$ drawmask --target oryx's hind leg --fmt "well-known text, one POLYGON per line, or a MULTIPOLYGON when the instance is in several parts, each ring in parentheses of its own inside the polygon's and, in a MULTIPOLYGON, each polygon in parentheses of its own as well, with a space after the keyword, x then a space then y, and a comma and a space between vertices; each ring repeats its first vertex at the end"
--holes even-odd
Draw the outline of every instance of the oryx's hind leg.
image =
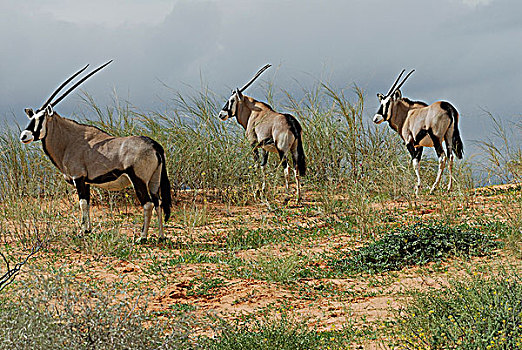
POLYGON ((285 152, 278 150, 278 152, 280 159, 280 163, 283 168, 285 180, 285 188, 288 193, 289 189, 290 170, 290 166, 287 158, 285 152))
POLYGON ((83 233, 87 233, 91 232, 90 213, 89 214, 90 208, 90 185, 85 183, 85 179, 83 177, 81 178, 73 179, 73 182, 77 190, 79 198, 79 202, 82 216, 81 221, 81 225, 83 233))
POLYGON ((432 139, 437 156, 439 160, 439 165, 437 175, 435 181, 430 190, 430 194, 432 194, 438 185, 440 181, 445 167, 446 159, 446 155, 442 147, 440 138, 436 137, 430 130, 429 133, 431 139, 432 139))
POLYGON ((144 219, 142 231, 140 237, 137 241, 137 243, 145 243, 147 239, 147 235, 150 224, 152 214, 152 210, 154 206, 152 199, 149 194, 148 188, 146 183, 132 172, 128 174, 132 183, 139 201, 143 208, 144 214, 144 219))
POLYGON ((300 204, 301 197, 301 193, 300 176, 298 168, 298 156, 297 151, 296 151, 292 153, 292 160, 294 167, 294 175, 296 183, 296 202, 300 204))
POLYGON ((161 168, 163 165, 161 164, 156 170, 152 177, 148 187, 155 210, 158 217, 158 241, 164 241, 165 239, 164 231, 163 226, 162 209, 160 205, 160 184, 161 168))
POLYGON ((421 186, 420 169, 420 163, 423 151, 423 147, 419 147, 415 148, 412 144, 408 144, 407 147, 410 154, 412 158, 412 165, 414 169, 417 179, 417 181, 415 185, 415 194, 417 198, 419 195, 420 190, 421 186))
POLYGON ((452 138, 452 134, 451 136, 447 134, 445 138, 446 144, 446 148, 447 148, 446 152, 448 159, 448 169, 449 177, 447 189, 448 193, 451 190, 452 186, 452 179, 453 181, 452 171, 454 159, 453 149, 452 138))

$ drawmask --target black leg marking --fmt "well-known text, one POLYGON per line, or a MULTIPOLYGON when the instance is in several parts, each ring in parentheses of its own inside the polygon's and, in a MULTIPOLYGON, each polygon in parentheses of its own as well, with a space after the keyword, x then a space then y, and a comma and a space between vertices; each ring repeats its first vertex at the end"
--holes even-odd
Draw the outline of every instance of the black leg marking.
POLYGON ((136 176, 132 168, 127 173, 132 183, 139 201, 142 206, 143 206, 148 202, 152 202, 147 186, 143 180, 136 176))
POLYGON ((423 151, 423 147, 418 147, 415 149, 415 153, 414 158, 418 160, 420 162, 422 155, 423 151))
POLYGON ((262 167, 266 166, 268 159, 269 154, 265 149, 261 149, 260 151, 261 155, 261 163, 260 163, 262 167))
POLYGON ((426 135, 430 135, 431 138, 431 136, 430 131, 422 130, 415 136, 414 143, 414 145, 417 146, 426 135))
POLYGON ((74 179, 74 184, 77 190, 78 194, 80 200, 84 199, 87 200, 87 203, 91 202, 90 201, 90 187, 89 185, 85 183, 85 178, 81 177, 83 178, 80 178, 74 179))
POLYGON ((277 149, 280 158, 280 162, 284 170, 287 166, 287 160, 286 156, 284 152, 278 149, 278 151, 277 149))
POLYGON ((159 196, 156 194, 151 194, 152 200, 153 203, 155 208, 158 208, 159 206, 159 196))
POLYGON ((411 143, 409 143, 406 145, 411 157, 411 159, 414 159, 415 157, 416 151, 414 145, 411 143))
POLYGON ((82 228, 85 234, 91 232, 90 228, 89 215, 88 211, 90 200, 90 185, 85 183, 85 178, 81 177, 73 180, 75 186, 77 190, 80 203, 80 207, 82 211, 82 228), (85 200, 87 203, 87 213, 84 212, 85 208, 82 208, 82 200, 85 200))
POLYGON ((440 138, 439 138, 433 134, 432 129, 428 130, 428 134, 432 140, 434 145, 435 150, 438 158, 440 158, 444 151, 442 147, 440 138))

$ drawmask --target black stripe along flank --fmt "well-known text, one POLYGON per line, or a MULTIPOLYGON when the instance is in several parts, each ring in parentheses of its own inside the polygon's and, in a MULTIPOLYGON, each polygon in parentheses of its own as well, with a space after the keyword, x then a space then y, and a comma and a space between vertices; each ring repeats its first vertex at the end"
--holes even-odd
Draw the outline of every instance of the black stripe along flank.
POLYGON ((93 184, 102 184, 111 182, 117 180, 121 175, 128 173, 126 172, 128 171, 124 170, 115 169, 105 174, 103 174, 93 179, 85 179, 86 183, 93 184))

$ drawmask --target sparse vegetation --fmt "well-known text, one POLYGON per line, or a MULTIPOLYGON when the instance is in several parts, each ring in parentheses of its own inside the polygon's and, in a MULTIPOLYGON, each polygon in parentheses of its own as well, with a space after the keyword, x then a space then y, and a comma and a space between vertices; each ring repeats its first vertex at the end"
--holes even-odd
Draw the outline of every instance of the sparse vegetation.
MULTIPOLYGON (((304 180, 304 202, 295 206, 281 187, 284 182, 275 157, 271 156, 266 194, 270 210, 259 199, 261 184, 260 171, 253 166, 250 147, 245 141, 242 129, 233 122, 223 123, 215 115, 223 100, 205 88, 186 97, 176 93, 164 111, 143 113, 128 103, 115 99, 114 106, 100 107, 89 95, 84 96, 85 110, 74 119, 93 124, 117 136, 140 134, 152 137, 164 146, 176 200, 171 219, 166 225, 167 243, 134 245, 134 237, 143 217, 131 189, 117 194, 93 189, 93 233, 81 237, 76 193, 53 167, 39 145, 21 145, 16 128, 5 126, 0 137, 0 244, 18 262, 37 240, 48 242, 36 258, 30 261, 14 282, 0 294, 0 348, 114 348, 249 349, 352 348, 369 343, 410 347, 426 345, 419 339, 398 340, 400 335, 418 331, 406 323, 433 330, 425 333, 434 349, 460 345, 439 337, 438 330, 451 327, 453 340, 464 339, 447 319, 450 314, 458 321, 471 319, 462 311, 458 319, 454 308, 479 301, 508 303, 512 309, 485 316, 485 324, 501 324, 511 313, 520 302, 510 296, 488 299, 487 293, 521 292, 504 279, 474 276, 446 287, 448 281, 467 271, 493 271, 507 261, 520 268, 522 224, 520 187, 475 191, 471 168, 476 163, 456 162, 454 191, 413 199, 414 176, 405 150, 398 137, 385 128, 375 128, 366 117, 364 92, 358 87, 338 89, 324 82, 303 91, 300 101, 284 90, 280 97, 269 83, 266 94, 275 109, 290 112, 302 122, 309 174, 304 180), (426 295, 426 280, 438 288, 426 295), (405 314, 395 314, 388 309, 400 309, 407 304, 405 314), (403 268, 414 265, 420 268, 405 273, 403 268), (438 304, 437 314, 427 311, 438 304), (413 312, 427 317, 412 319, 413 312)), ((484 142, 490 164, 482 165, 491 178, 516 181, 520 154, 506 133, 502 150, 484 142)), ((422 163, 425 183, 433 183, 435 165, 428 159, 422 163)), ((520 282, 517 273, 508 279, 520 282)), ((516 331, 505 327, 497 330, 516 331)))
POLYGON ((457 280, 452 280, 450 286, 441 290, 416 295, 399 317, 400 333, 399 342, 405 349, 424 348, 437 349, 444 348, 467 349, 522 349, 522 281, 518 272, 502 270, 498 275, 490 276, 484 276, 477 274, 457 280))

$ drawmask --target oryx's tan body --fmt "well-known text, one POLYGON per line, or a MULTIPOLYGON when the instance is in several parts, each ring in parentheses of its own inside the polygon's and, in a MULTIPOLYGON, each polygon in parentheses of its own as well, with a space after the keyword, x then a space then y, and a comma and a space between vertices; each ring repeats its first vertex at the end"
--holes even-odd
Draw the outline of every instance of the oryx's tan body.
MULTIPOLYGON (((391 127, 399 133, 406 144, 413 143, 414 147, 434 147, 434 143, 430 136, 426 134, 427 135, 418 141, 415 136, 423 134, 422 131, 426 132, 431 129, 435 135, 445 135, 444 138, 453 136, 453 130, 449 128, 453 124, 452 116, 448 115, 448 111, 441 107, 441 101, 432 104, 428 106, 426 104, 416 101, 410 101, 406 99, 400 99, 392 108, 392 116, 389 122, 391 127)), ((455 116, 455 123, 458 123, 458 113, 455 116)))
POLYGON ((302 128, 297 119, 291 115, 276 112, 268 105, 243 94, 242 92, 256 80, 262 72, 269 68, 271 64, 267 64, 259 70, 253 78, 240 89, 236 89, 220 111, 219 118, 225 120, 235 117, 240 125, 245 129, 246 137, 252 147, 255 161, 259 162, 259 150, 262 154, 260 163, 263 174, 263 193, 265 186, 265 168, 269 152, 277 153, 284 169, 286 189, 289 190, 289 172, 290 168, 287 157, 291 154, 294 167, 294 172, 297 188, 297 199, 299 203, 301 196, 300 177, 306 173, 306 163, 302 140, 302 128))
POLYGON ((288 117, 283 114, 276 112, 266 104, 245 95, 243 99, 239 102, 237 119, 238 123, 244 127, 247 140, 255 147, 259 147, 274 153, 279 153, 279 150, 288 150, 293 153, 297 151, 298 140, 292 131, 287 119, 288 117))
POLYGON ((166 221, 170 217, 171 199, 171 186, 167 175, 164 149, 157 142, 145 136, 114 137, 95 127, 76 122, 58 115, 53 108, 71 92, 90 77, 112 62, 111 60, 84 76, 59 97, 55 99, 58 93, 79 75, 89 67, 87 65, 72 75, 59 86, 36 112, 26 107, 25 112, 30 120, 28 126, 21 132, 20 141, 26 144, 36 141, 42 141, 43 149, 52 162, 63 174, 66 180, 75 186, 78 193, 80 208, 82 212, 82 230, 88 233, 91 229, 89 213, 91 184, 112 190, 119 190, 132 183, 138 198, 144 210, 144 221, 140 241, 146 240, 153 207, 155 207, 158 217, 159 238, 164 239, 162 219, 162 210, 166 221))
POLYGON ((42 141, 43 149, 59 170, 63 173, 66 180, 72 183, 74 179, 84 178, 87 183, 111 190, 120 190, 130 185, 131 181, 124 171, 131 168, 138 178, 149 179, 148 185, 156 193, 160 184, 161 172, 160 161, 154 148, 150 147, 151 143, 145 138, 137 136, 121 137, 114 137, 95 127, 77 123, 72 120, 61 117, 56 112, 51 116, 47 118, 46 129, 47 135, 42 141), (109 174, 113 174, 114 181, 105 182, 101 181, 108 178, 109 174))
POLYGON ((405 70, 402 71, 386 95, 376 94, 381 104, 373 119, 374 123, 379 124, 385 121, 399 134, 404 141, 412 158, 412 162, 417 178, 417 182, 415 186, 415 192, 418 197, 421 184, 420 173, 420 160, 422 156, 423 147, 434 147, 439 159, 439 167, 436 179, 431 188, 430 193, 434 191, 440 181, 446 162, 446 158, 449 158, 449 175, 448 192, 452 187, 452 167, 454 154, 461 160, 463 153, 463 145, 458 127, 459 115, 456 109, 449 102, 441 101, 428 105, 424 102, 414 101, 402 97, 400 88, 411 74, 413 70, 399 83, 401 77, 405 70), (442 146, 442 142, 446 143, 446 155, 442 146))

